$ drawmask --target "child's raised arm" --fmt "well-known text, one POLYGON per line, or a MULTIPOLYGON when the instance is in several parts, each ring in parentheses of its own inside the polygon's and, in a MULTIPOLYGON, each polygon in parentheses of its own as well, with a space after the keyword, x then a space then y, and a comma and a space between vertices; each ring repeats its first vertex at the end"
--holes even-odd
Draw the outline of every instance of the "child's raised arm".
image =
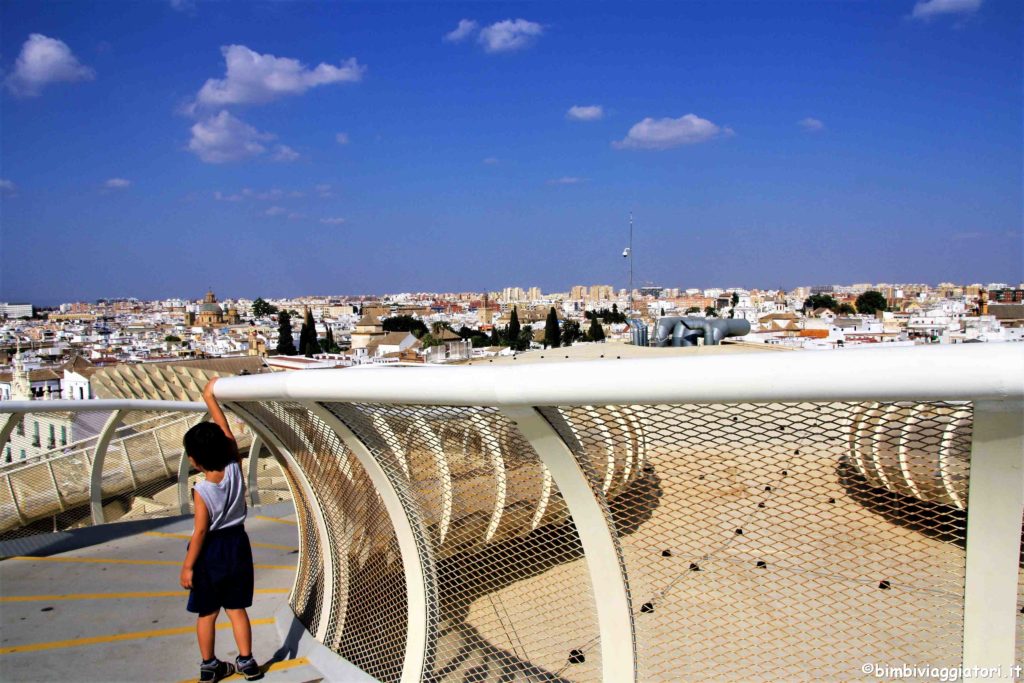
POLYGON ((203 390, 203 397, 207 405, 209 414, 212 421, 219 426, 232 445, 234 452, 235 460, 240 463, 241 459, 235 438, 231 430, 226 417, 215 397, 213 389, 218 377, 213 377, 208 381, 203 390))

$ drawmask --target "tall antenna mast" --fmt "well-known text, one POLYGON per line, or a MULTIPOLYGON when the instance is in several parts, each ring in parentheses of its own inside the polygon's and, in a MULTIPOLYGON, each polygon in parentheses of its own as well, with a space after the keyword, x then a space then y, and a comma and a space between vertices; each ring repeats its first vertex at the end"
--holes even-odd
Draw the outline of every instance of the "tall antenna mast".
POLYGON ((633 227, 633 218, 632 211, 630 211, 629 216, 629 290, 628 294, 629 302, 629 310, 627 314, 631 315, 633 312, 633 253, 632 249, 633 227))

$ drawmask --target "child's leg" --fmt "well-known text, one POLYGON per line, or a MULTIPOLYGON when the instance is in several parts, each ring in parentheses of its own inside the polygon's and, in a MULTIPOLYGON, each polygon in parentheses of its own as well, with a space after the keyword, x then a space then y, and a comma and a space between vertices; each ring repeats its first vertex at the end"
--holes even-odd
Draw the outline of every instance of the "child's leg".
POLYGON ((246 611, 243 607, 242 609, 226 609, 227 616, 229 617, 238 651, 240 657, 247 657, 251 656, 251 625, 246 611))
POLYGON ((219 609, 210 613, 197 616, 196 629, 198 642, 201 655, 205 662, 215 657, 215 623, 220 611, 219 609))

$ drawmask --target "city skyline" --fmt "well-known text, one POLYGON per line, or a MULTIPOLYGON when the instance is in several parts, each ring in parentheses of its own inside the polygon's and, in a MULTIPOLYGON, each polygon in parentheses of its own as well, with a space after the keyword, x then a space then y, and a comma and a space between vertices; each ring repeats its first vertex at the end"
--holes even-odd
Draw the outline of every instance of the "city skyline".
POLYGON ((1018 282, 1024 278, 1021 227, 1021 5, 977 0, 805 5, 770 3, 722 6, 704 3, 620 5, 518 4, 372 5, 165 3, 2 4, 3 82, 0 135, 0 300, 48 304, 119 296, 158 299, 214 288, 225 296, 292 297, 318 291, 494 291, 515 282, 556 292, 573 282, 601 282, 624 288, 628 212, 635 212, 636 284, 785 287, 832 282, 1018 282))

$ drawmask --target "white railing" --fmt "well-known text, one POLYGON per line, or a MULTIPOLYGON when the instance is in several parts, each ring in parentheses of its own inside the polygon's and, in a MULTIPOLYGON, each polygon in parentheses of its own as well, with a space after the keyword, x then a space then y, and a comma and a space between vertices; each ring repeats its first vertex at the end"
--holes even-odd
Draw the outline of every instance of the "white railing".
MULTIPOLYGON (((190 505, 188 486, 190 467, 181 445, 181 438, 186 430, 204 417, 207 407, 201 402, 114 399, 116 400, 0 401, 0 416, 7 415, 0 427, 0 453, 4 449, 15 429, 29 415, 57 414, 72 415, 85 412, 104 413, 106 418, 98 434, 40 455, 0 466, 0 531, 10 531, 88 504, 91 524, 108 522, 103 500, 122 494, 139 494, 170 479, 176 479, 176 500, 162 507, 175 514, 188 513, 190 505), (112 467, 108 456, 111 452, 119 455, 119 462, 112 467), (128 420, 129 416, 140 416, 139 420, 128 420)), ((253 505, 259 502, 257 459, 250 456, 248 470, 249 497, 253 505)), ((257 454, 262 445, 250 441, 248 434, 239 434, 240 445, 257 454)))
POLYGON ((714 677, 723 679, 872 678, 868 669, 834 668, 841 665, 963 665, 967 680, 991 677, 992 667, 1011 677, 1016 656, 1019 553, 1024 490, 1024 345, 996 344, 821 353, 747 354, 470 367, 325 370, 221 379, 215 391, 286 463, 300 521, 300 567, 291 605, 316 638, 379 678, 411 681, 456 675, 469 659, 504 670, 555 674, 575 665, 576 677, 599 676, 608 681, 714 677), (961 482, 968 492, 965 533, 957 506, 928 507, 912 498, 929 472, 949 488, 961 482), (799 594, 761 585, 758 570, 784 572, 799 594), (906 478, 907 485, 877 486, 863 472, 906 478), (736 641, 764 650, 761 670, 754 652, 736 653, 736 641), (872 468, 856 470, 865 454, 848 450, 864 443, 872 468), (546 553, 555 556, 542 572, 530 559, 546 553), (876 413, 867 438, 851 438, 876 413), (403 600, 372 590, 391 585, 403 600), (872 613, 866 602, 892 595, 872 613), (934 659, 907 663, 906 654, 934 659), (578 597, 558 608, 567 591, 578 597))

